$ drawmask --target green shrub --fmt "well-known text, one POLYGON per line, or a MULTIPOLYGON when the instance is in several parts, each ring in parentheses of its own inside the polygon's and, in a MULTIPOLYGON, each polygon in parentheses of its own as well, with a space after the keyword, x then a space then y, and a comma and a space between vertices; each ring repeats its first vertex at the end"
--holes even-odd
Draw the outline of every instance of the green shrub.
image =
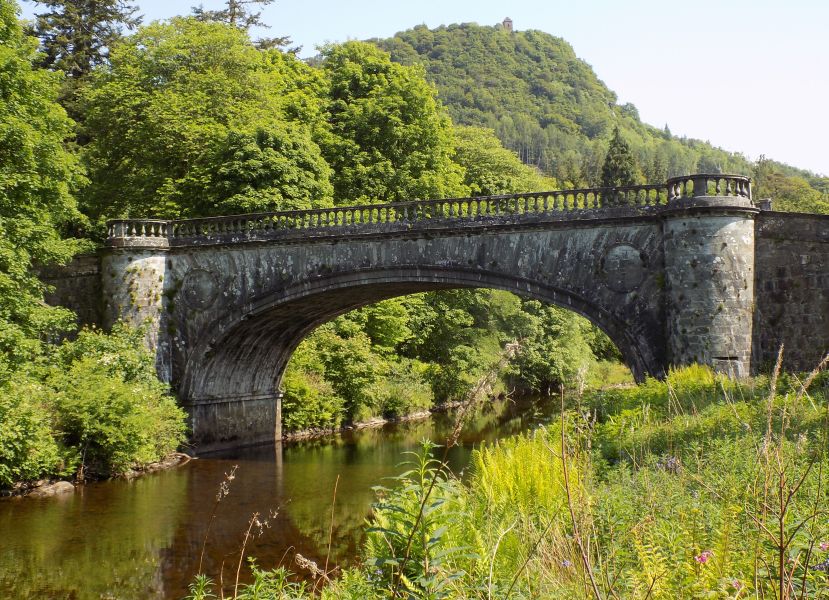
POLYGON ((332 428, 337 427, 341 424, 344 414, 344 403, 341 397, 334 393, 331 385, 317 373, 304 371, 294 367, 289 367, 282 381, 284 393, 282 404, 283 427, 289 431, 293 431, 315 427, 324 428, 332 428))
POLYGON ((100 474, 120 473, 135 465, 144 465, 160 459, 174 451, 184 439, 184 413, 159 382, 126 381, 111 374, 110 366, 97 357, 91 356, 73 362, 68 370, 55 372, 48 380, 55 392, 54 405, 57 415, 57 426, 64 444, 75 449, 77 461, 100 474))
POLYGON ((419 410, 427 410, 432 406, 434 399, 431 387, 425 382, 425 374, 428 366, 418 361, 403 359, 398 362, 391 363, 385 377, 376 383, 372 391, 382 415, 387 418, 403 416, 419 410))
POLYGON ((153 355, 143 344, 144 332, 117 324, 110 335, 94 329, 82 330, 75 341, 66 341, 58 347, 44 345, 42 358, 24 371, 19 371, 0 391, 0 487, 8 487, 14 483, 46 476, 67 475, 81 466, 97 475, 108 476, 159 460, 175 450, 185 438, 185 414, 156 376, 153 355))
POLYGON ((10 487, 17 482, 37 479, 44 476, 63 472, 66 467, 62 449, 56 441, 52 427, 52 415, 46 401, 49 392, 39 383, 23 377, 18 377, 0 388, 0 488, 10 487))

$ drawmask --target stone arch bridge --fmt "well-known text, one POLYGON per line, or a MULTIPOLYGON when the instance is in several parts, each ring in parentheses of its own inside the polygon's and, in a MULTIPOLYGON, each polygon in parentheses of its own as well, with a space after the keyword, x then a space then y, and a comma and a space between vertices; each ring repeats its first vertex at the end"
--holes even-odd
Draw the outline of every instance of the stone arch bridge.
POLYGON ((156 351, 158 374, 171 385, 190 414, 194 447, 201 450, 268 441, 280 434, 280 378, 294 347, 315 327, 346 311, 390 297, 417 292, 462 287, 497 288, 565 307, 585 316, 610 336, 637 378, 663 375, 668 367, 698 361, 739 377, 772 362, 780 342, 786 342, 789 367, 812 368, 829 345, 829 217, 762 211, 752 203, 749 179, 723 175, 692 175, 659 185, 561 191, 465 199, 435 200, 173 221, 147 220, 112 220, 106 248, 96 257, 85 257, 52 278, 53 300, 77 309, 82 320, 109 325, 120 319, 134 324, 149 323, 148 342, 156 351))

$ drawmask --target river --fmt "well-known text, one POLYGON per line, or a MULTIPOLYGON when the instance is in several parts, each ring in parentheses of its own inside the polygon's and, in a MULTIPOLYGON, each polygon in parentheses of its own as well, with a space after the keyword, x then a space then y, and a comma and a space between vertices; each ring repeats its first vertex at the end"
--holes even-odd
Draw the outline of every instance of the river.
MULTIPOLYGON (((327 438, 244 449, 194 460, 183 466, 130 481, 116 480, 80 486, 74 495, 43 499, 14 499, 0 502, 0 595, 10 598, 113 599, 181 598, 196 571, 220 483, 235 465, 237 470, 228 495, 221 501, 207 539, 203 570, 215 580, 224 563, 225 583, 235 574, 241 542, 250 516, 257 511, 270 525, 248 545, 247 553, 267 568, 283 564, 296 571, 293 561, 297 552, 323 565, 326 559, 335 484, 337 489, 329 565, 347 566, 359 558, 362 529, 374 498, 373 486, 391 484, 388 478, 401 472, 406 450, 415 450, 422 438, 442 442, 452 427, 454 415, 437 413, 426 420, 388 424, 380 428, 352 431, 327 438)), ((524 431, 548 421, 556 411, 557 400, 529 399, 495 402, 480 409, 466 425, 459 445, 450 451, 449 462, 454 472, 462 476, 475 446, 524 431)))

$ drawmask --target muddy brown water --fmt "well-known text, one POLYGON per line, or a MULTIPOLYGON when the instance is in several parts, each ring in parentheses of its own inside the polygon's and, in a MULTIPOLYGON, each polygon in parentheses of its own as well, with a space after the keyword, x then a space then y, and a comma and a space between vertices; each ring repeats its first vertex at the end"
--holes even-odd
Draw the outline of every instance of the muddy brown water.
MULTIPOLYGON (((436 414, 422 421, 397 423, 314 440, 244 449, 195 460, 184 466, 131 481, 116 480, 80 486, 74 495, 53 498, 0 501, 0 596, 5 598, 134 599, 183 597, 196 571, 219 484, 234 465, 239 465, 228 496, 222 500, 208 536, 203 571, 216 580, 223 564, 225 585, 233 581, 244 531, 252 513, 257 512, 269 520, 269 527, 248 544, 247 553, 268 569, 281 563, 295 570, 294 559, 296 552, 321 564, 326 561, 334 486, 338 485, 329 565, 348 566, 359 560, 363 526, 375 498, 372 486, 393 484, 389 479, 404 470, 405 451, 416 450, 421 440, 428 438, 441 443, 453 426, 453 414, 436 414)), ((530 429, 550 420, 558 401, 540 398, 497 402, 482 408, 466 426, 459 445, 450 451, 450 468, 462 476, 475 446, 530 429)))

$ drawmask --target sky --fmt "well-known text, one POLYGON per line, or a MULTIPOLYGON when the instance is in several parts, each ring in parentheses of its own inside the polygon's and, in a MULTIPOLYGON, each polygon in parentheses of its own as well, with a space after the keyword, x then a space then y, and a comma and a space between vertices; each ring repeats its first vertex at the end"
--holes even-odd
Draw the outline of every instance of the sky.
MULTIPOLYGON (((687 135, 755 159, 761 155, 829 176, 829 0, 562 0, 497 2, 493 0, 420 0, 407 2, 370 0, 278 0, 263 9, 262 19, 272 27, 253 35, 288 36, 304 48, 299 56, 313 56, 318 44, 388 36, 419 24, 433 27, 466 21, 490 26, 510 16, 516 30, 536 29, 564 38, 619 98, 620 103, 633 102, 643 121, 659 127, 667 124, 674 135, 687 135)), ((133 0, 148 21, 188 13, 197 0, 133 0)), ((23 1, 24 18, 38 11, 36 3, 23 1)), ((223 0, 205 0, 200 4, 209 9, 221 7, 223 0)))

